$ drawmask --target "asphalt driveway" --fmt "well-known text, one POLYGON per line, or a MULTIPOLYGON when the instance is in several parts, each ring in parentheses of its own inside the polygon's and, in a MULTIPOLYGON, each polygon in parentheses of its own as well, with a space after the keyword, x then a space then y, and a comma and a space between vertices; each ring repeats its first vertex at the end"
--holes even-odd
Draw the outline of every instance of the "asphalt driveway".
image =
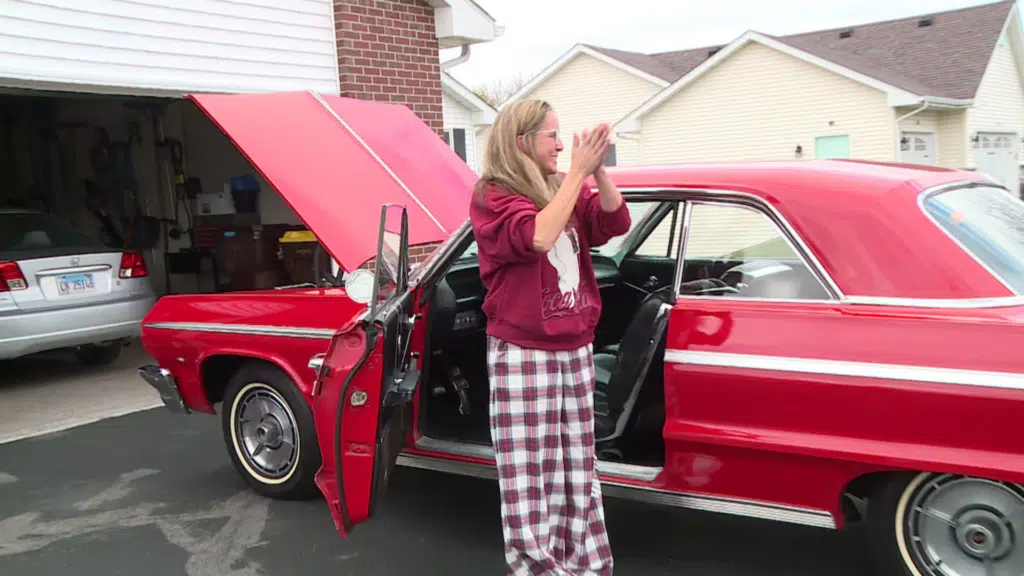
MULTIPOLYGON (((157 408, 0 446, 0 574, 7 576, 41 576, 74 573, 81 576, 153 576, 400 575, 503 574, 497 492, 494 482, 401 468, 394 477, 388 500, 376 519, 360 527, 345 541, 337 536, 322 500, 301 503, 273 502, 253 495, 231 468, 220 437, 217 418, 202 416, 178 416, 157 408)), ((658 574, 724 575, 866 576, 857 539, 853 535, 687 511, 658 509, 609 498, 607 513, 619 574, 653 575, 658 574)))

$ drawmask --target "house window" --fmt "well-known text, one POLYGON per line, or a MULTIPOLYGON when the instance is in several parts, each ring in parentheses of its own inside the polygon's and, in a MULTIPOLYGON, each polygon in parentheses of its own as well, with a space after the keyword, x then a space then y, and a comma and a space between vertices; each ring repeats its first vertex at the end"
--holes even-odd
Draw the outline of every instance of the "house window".
POLYGON ((843 135, 839 136, 835 136, 819 137, 815 138, 815 158, 819 159, 826 158, 850 158, 850 139, 848 135, 843 135))
POLYGON ((613 167, 617 165, 617 157, 616 144, 612 143, 609 147, 604 157, 604 165, 609 167, 613 167))
POLYGON ((465 161, 467 160, 466 135, 466 130, 463 128, 445 129, 445 139, 449 146, 453 148, 457 155, 465 161))

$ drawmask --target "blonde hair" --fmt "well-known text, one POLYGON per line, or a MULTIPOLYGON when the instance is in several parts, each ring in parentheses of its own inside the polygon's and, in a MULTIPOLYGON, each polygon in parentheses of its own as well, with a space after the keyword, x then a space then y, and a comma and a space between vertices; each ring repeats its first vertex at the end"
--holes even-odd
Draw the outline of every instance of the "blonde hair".
POLYGON ((500 111, 491 127, 484 153, 484 169, 476 187, 477 194, 481 196, 488 185, 497 184, 510 192, 530 198, 539 208, 545 207, 557 191, 562 179, 560 175, 556 174, 545 177, 538 164, 530 154, 533 150, 537 135, 552 108, 547 102, 540 100, 524 100, 511 103, 500 111), (516 144, 519 136, 523 137, 525 151, 516 144))

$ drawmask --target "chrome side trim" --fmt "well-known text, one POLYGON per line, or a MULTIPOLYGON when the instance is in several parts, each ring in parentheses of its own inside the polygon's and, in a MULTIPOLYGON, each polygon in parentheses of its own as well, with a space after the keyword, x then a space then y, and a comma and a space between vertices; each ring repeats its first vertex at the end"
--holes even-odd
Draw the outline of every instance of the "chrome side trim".
MULTIPOLYGON (((836 529, 835 521, 829 511, 788 506, 737 499, 674 492, 646 487, 638 487, 613 481, 603 480, 603 495, 667 506, 790 523, 828 529, 836 529)), ((400 454, 396 463, 403 466, 488 479, 497 479, 496 469, 489 465, 450 460, 422 455, 400 454)))
POLYGON ((845 303, 857 305, 869 305, 914 308, 945 309, 977 309, 1024 306, 1024 296, 1015 296, 955 299, 900 298, 891 297, 847 296, 845 303))
MULTIPOLYGON (((930 222, 960 248, 962 252, 969 256, 982 268, 1003 285, 1012 295, 1021 296, 1009 283, 984 262, 968 249, 936 220, 925 208, 925 202, 931 197, 946 192, 962 188, 973 188, 977 187, 996 188, 1009 192, 1005 187, 995 182, 965 181, 937 186, 923 190, 917 197, 917 203, 920 210, 930 222)), ((1016 194, 1012 195, 1017 198, 1016 194)))
POLYGON ((908 365, 859 362, 821 359, 787 357, 671 349, 665 351, 665 361, 673 363, 770 371, 895 380, 1019 390, 1024 390, 1024 374, 962 369, 955 369, 908 365))
MULTIPOLYGON (((416 447, 421 450, 467 457, 472 457, 493 460, 494 456, 492 447, 474 444, 469 444, 421 436, 416 442, 416 447)), ((641 466, 612 462, 598 461, 599 473, 639 482, 653 482, 662 471, 662 467, 641 466)))
POLYGON ((328 329, 282 326, 186 322, 155 322, 142 325, 147 328, 197 332, 233 334, 245 335, 324 339, 330 340, 335 334, 336 330, 328 329))

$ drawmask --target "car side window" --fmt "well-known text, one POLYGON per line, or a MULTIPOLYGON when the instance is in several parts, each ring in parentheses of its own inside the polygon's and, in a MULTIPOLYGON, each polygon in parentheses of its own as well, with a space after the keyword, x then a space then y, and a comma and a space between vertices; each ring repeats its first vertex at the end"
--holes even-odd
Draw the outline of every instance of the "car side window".
POLYGON ((681 228, 682 203, 675 203, 671 210, 665 212, 660 221, 637 248, 634 253, 639 256, 652 257, 659 257, 675 259, 678 253, 679 237, 679 232, 681 228))
POLYGON ((605 256, 611 256, 619 251, 623 244, 635 230, 638 225, 646 216, 649 212, 660 204, 660 202, 654 201, 632 201, 626 197, 626 203, 631 219, 631 225, 629 230, 625 234, 611 238, 608 242, 599 247, 593 249, 605 256))
POLYGON ((701 294, 717 296, 791 300, 831 300, 831 295, 814 272, 790 243, 787 237, 774 220, 760 210, 743 205, 718 202, 694 202, 684 248, 682 293, 686 294, 687 282, 700 279, 711 279, 720 288, 709 291, 707 283, 700 283, 701 294))

